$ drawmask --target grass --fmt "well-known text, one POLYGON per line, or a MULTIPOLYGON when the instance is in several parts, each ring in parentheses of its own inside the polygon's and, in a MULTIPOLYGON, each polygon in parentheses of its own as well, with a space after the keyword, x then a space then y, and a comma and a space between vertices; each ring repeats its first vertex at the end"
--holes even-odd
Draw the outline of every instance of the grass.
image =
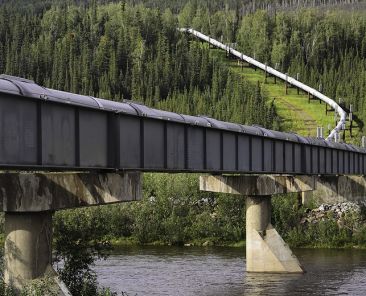
POLYGON ((296 88, 288 88, 288 95, 285 94, 285 84, 277 79, 277 83, 275 85, 273 77, 268 77, 266 83, 264 73, 259 70, 255 71, 254 69, 247 67, 243 67, 243 69, 234 62, 230 62, 230 66, 231 70, 241 75, 253 83, 258 83, 267 97, 273 99, 279 116, 282 119, 280 125, 282 130, 294 132, 304 136, 316 136, 316 126, 322 126, 326 129, 328 125, 333 128, 335 122, 333 114, 326 116, 325 113, 325 103, 320 104, 319 101, 311 101, 308 104, 308 98, 307 94, 300 93, 298 96, 296 88))
MULTIPOLYGON (((280 119, 280 130, 285 131, 294 132, 300 135, 315 137, 317 125, 324 128, 324 136, 328 135, 328 128, 333 129, 336 123, 334 117, 334 112, 330 112, 326 115, 326 105, 324 102, 320 103, 319 100, 308 100, 308 94, 300 91, 297 95, 297 88, 288 88, 287 95, 285 89, 285 83, 279 79, 274 84, 274 77, 268 77, 266 79, 263 71, 258 69, 256 70, 244 64, 243 68, 236 60, 227 60, 224 53, 218 49, 214 49, 213 54, 227 61, 231 71, 237 73, 250 82, 260 85, 262 91, 268 98, 273 99, 280 119)), ((346 132, 346 143, 352 143, 348 130, 346 132)), ((355 128, 352 133, 357 137, 359 131, 355 128)))

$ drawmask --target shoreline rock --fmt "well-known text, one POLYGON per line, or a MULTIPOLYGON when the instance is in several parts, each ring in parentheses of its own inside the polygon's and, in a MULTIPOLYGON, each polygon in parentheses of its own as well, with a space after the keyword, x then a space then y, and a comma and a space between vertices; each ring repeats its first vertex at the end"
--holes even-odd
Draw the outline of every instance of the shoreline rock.
POLYGON ((359 221, 363 220, 362 213, 366 207, 366 203, 342 202, 343 203, 332 204, 334 205, 326 204, 321 204, 318 208, 312 209, 307 209, 305 212, 305 216, 301 219, 300 224, 315 224, 326 220, 333 219, 337 222, 340 227, 343 227, 344 223, 344 218, 350 216, 359 221))

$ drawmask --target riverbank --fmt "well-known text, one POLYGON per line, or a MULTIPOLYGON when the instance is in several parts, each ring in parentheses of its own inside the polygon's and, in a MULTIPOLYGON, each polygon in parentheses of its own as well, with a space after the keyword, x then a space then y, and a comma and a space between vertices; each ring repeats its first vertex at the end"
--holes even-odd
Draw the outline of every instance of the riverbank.
MULTIPOLYGON (((366 235, 365 216, 366 208, 364 203, 359 204, 350 202, 346 202, 330 205, 326 203, 312 209, 308 208, 295 208, 289 204, 290 198, 278 199, 274 199, 273 220, 275 226, 277 230, 284 239, 291 247, 317 249, 315 248, 340 249, 366 249, 366 235)), ((212 246, 219 247, 232 247, 245 248, 245 239, 233 240, 224 240, 219 237, 204 237, 200 238, 183 240, 178 242, 172 242, 168 240, 153 240, 149 242, 142 243, 137 236, 132 235, 128 237, 115 237, 110 239, 113 250, 117 250, 126 246, 163 246, 208 247, 212 246)))
POLYGON ((143 244, 139 243, 138 239, 134 237, 124 237, 120 238, 114 238, 110 240, 111 245, 112 249, 112 252, 118 251, 120 249, 130 246, 132 247, 137 246, 167 246, 190 247, 226 247, 241 248, 245 248, 245 240, 241 240, 237 242, 219 242, 215 239, 208 239, 196 240, 183 243, 179 244, 174 244, 168 243, 161 241, 156 241, 149 243, 143 244))
MULTIPOLYGON (((166 246, 183 247, 203 247, 201 248, 210 247, 218 247, 241 248, 245 248, 247 242, 244 240, 237 242, 215 243, 214 241, 207 241, 209 240, 201 241, 190 242, 180 245, 175 245, 167 244, 163 242, 159 241, 154 242, 145 244, 140 244, 136 239, 130 238, 119 238, 111 240, 111 246, 112 248, 111 253, 115 253, 122 249, 126 247, 133 247, 152 246, 156 247, 161 246, 168 247, 166 246)), ((366 250, 366 244, 362 245, 347 244, 342 246, 333 246, 329 244, 325 244, 321 245, 301 245, 303 246, 295 245, 297 246, 290 245, 290 247, 294 247, 300 249, 335 249, 333 250, 342 249, 351 249, 366 250)))

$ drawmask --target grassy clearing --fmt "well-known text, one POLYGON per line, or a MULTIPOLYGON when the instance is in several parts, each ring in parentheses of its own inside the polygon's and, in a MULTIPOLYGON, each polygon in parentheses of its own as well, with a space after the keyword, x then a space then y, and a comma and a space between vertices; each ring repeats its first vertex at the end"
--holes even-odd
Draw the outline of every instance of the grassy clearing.
POLYGON ((268 77, 266 82, 264 72, 259 70, 256 71, 251 68, 238 66, 237 62, 231 60, 230 64, 231 70, 242 75, 248 80, 254 83, 259 83, 263 91, 269 98, 273 99, 277 109, 277 111, 281 119, 281 129, 285 131, 290 131, 298 133, 304 136, 316 136, 316 126, 323 126, 326 131, 328 125, 333 128, 335 123, 334 118, 334 113, 330 113, 326 116, 324 103, 320 104, 319 101, 313 101, 308 102, 308 95, 300 92, 298 96, 296 88, 288 88, 288 92, 286 96, 285 91, 285 84, 277 78, 277 82, 275 85, 273 77, 268 77))
MULTIPOLYGON (((321 125, 324 129, 325 136, 328 132, 328 125, 332 130, 335 125, 334 112, 328 112, 327 116, 325 110, 327 105, 323 102, 321 103, 317 100, 311 100, 309 104, 308 94, 300 91, 297 95, 297 88, 288 88, 288 94, 285 93, 285 86, 284 82, 278 79, 276 85, 274 82, 274 77, 269 77, 266 79, 263 71, 258 69, 256 70, 245 64, 243 68, 236 60, 227 60, 231 70, 241 75, 251 82, 259 85, 268 98, 273 99, 280 119, 280 130, 294 132, 304 136, 316 136, 316 127, 321 125)), ((217 49, 215 49, 213 54, 222 58, 225 59, 225 53, 217 49)), ((346 133, 346 142, 352 142, 348 130, 346 133)), ((353 133, 357 136, 358 130, 354 129, 353 133)))

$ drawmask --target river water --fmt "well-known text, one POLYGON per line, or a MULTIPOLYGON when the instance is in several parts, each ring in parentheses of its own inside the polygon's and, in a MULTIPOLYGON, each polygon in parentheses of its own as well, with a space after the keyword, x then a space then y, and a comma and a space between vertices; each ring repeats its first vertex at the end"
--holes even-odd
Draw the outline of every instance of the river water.
POLYGON ((303 275, 249 274, 245 273, 245 250, 241 248, 154 247, 127 247, 122 249, 119 254, 114 254, 104 261, 98 261, 95 267, 100 284, 117 292, 124 292, 129 296, 159 295, 210 296, 285 295, 291 296, 300 295, 366 295, 366 250, 327 250, 299 249, 293 251, 308 272, 303 275))

